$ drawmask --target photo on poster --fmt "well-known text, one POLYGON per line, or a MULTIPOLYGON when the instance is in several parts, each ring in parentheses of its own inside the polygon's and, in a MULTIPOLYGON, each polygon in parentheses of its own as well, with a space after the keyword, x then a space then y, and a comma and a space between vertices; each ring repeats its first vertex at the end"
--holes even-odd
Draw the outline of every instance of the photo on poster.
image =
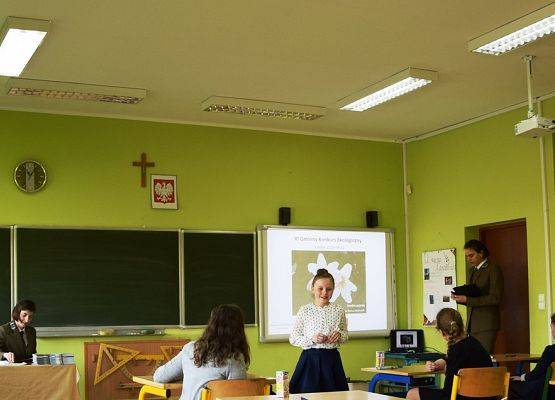
POLYGON ((338 251, 320 251, 292 250, 293 275, 292 284, 292 304, 294 314, 302 306, 312 301, 312 282, 318 269, 325 268, 334 277, 335 287, 331 302, 339 305, 345 309, 346 313, 366 313, 367 309, 365 288, 366 284, 365 252, 361 251, 342 252, 338 251))

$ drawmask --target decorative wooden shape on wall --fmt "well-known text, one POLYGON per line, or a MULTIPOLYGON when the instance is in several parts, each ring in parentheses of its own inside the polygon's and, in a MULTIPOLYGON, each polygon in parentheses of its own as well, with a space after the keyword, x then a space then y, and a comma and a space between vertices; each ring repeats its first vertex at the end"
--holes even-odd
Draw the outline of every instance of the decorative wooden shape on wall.
MULTIPOLYGON (((87 400, 122 399, 128 399, 137 398, 141 385, 132 382, 132 375, 152 375, 157 367, 165 363, 175 356, 189 340, 183 339, 179 340, 160 340, 132 341, 89 342, 85 343, 85 371, 87 400)), ((178 393, 171 392, 174 396, 178 393)))

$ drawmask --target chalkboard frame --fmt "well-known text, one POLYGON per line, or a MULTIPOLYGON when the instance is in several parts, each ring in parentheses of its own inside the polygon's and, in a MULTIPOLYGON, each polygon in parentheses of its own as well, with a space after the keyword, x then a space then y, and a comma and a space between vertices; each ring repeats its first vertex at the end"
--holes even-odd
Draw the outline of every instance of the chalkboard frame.
POLYGON ((183 303, 182 299, 183 291, 183 264, 182 243, 183 235, 180 228, 145 228, 131 227, 67 226, 43 225, 12 225, 11 245, 12 255, 12 308, 18 298, 18 288, 17 233, 18 228, 25 229, 81 230, 141 231, 146 232, 173 232, 177 234, 178 238, 178 259, 179 321, 179 325, 124 325, 82 326, 46 327, 36 327, 38 337, 59 337, 63 336, 72 337, 78 336, 129 335, 163 335, 166 328, 183 328, 183 322, 181 318, 183 312, 183 303))
MULTIPOLYGON (((0 225, 0 229, 9 231, 9 245, 10 249, 9 264, 10 264, 9 269, 9 297, 9 309, 0 311, 1 312, 7 311, 8 318, 12 317, 11 316, 11 312, 15 304, 13 293, 14 283, 14 253, 13 242, 14 229, 12 225, 0 225)), ((1 323, 5 322, 0 322, 1 323)))
MULTIPOLYGON (((184 237, 185 233, 216 234, 231 234, 252 235, 253 243, 253 273, 254 315, 254 323, 246 323, 245 326, 250 327, 257 327, 259 322, 259 313, 258 306, 259 308, 258 293, 258 266, 257 259, 258 261, 257 250, 258 246, 257 239, 257 235, 256 231, 242 231, 234 230, 230 231, 222 230, 208 230, 186 229, 181 229, 181 233, 180 251, 184 254, 184 237)), ((182 328, 204 328, 207 324, 189 325, 185 323, 185 315, 187 306, 185 303, 185 299, 183 299, 182 316, 182 328)), ((184 290, 186 286, 185 281, 185 273, 183 273, 182 281, 183 289, 180 294, 184 296, 184 290)), ((185 269, 185 265, 183 265, 183 272, 185 269)))

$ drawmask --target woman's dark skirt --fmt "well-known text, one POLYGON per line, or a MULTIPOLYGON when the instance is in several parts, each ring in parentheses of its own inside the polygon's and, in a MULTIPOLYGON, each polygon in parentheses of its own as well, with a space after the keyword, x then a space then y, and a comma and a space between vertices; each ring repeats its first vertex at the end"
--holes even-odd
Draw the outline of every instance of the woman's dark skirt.
POLYGON ((342 364, 338 349, 307 349, 302 352, 290 382, 290 393, 307 393, 337 391, 348 391, 348 386, 347 381, 342 364))

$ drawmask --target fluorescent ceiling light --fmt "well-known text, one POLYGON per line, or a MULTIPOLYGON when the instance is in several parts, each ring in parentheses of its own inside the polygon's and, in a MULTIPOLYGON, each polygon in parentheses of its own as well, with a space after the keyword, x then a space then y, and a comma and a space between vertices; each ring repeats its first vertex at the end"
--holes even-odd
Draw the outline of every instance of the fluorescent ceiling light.
POLYGON ((53 99, 80 100, 125 104, 136 104, 146 97, 147 90, 136 88, 127 88, 66 82, 24 79, 18 78, 10 78, 6 85, 6 93, 10 95, 31 96, 53 99))
POLYGON ((532 42, 540 38, 551 34, 555 32, 555 2, 544 7, 481 36, 468 42, 469 51, 492 55, 499 55, 508 52, 532 42))
POLYGON ((427 85, 437 78, 437 72, 412 68, 408 68, 380 82, 370 86, 343 99, 338 102, 338 106, 341 110, 356 111, 361 112, 427 85))
POLYGON ((5 22, 0 33, 0 75, 7 76, 19 76, 45 37, 51 25, 51 21, 12 17, 8 17, 5 22))
POLYGON ((258 100, 223 97, 213 96, 202 102, 202 110, 210 112, 230 113, 244 115, 274 117, 285 119, 310 120, 314 120, 320 118, 325 115, 326 109, 321 107, 264 101, 258 100))

